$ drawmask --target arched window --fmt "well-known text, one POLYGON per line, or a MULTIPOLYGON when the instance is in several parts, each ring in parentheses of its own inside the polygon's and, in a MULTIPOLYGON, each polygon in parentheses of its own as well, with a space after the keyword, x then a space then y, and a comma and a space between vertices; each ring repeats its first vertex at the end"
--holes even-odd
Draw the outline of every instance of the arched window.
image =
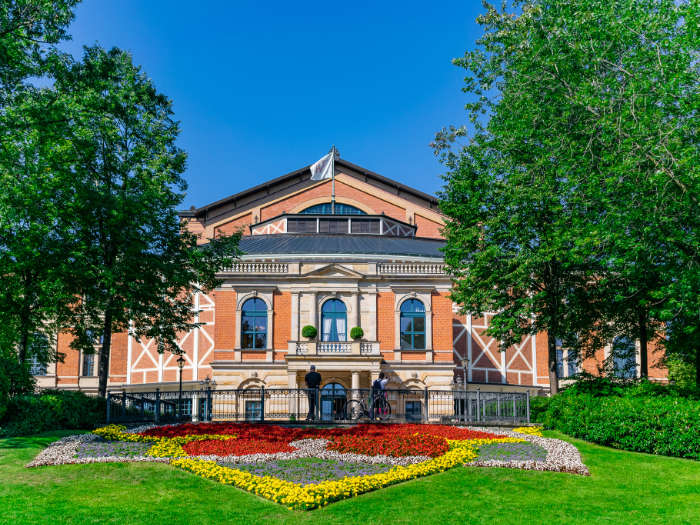
POLYGON ((400 335, 401 349, 411 350, 414 349, 426 349, 425 324, 425 308, 422 302, 416 299, 408 299, 401 304, 400 313, 400 335))
POLYGON ((336 299, 331 299, 324 303, 322 309, 322 341, 346 341, 346 326, 347 324, 345 304, 340 300, 336 299))
POLYGON ((252 298, 245 301, 242 307, 241 326, 241 348, 252 349, 265 349, 267 345, 267 322, 268 316, 266 303, 262 300, 258 298, 252 298))
POLYGON ((636 352, 636 346, 633 340, 624 336, 619 336, 613 341, 612 350, 613 370, 615 376, 626 379, 630 379, 636 377, 637 373, 636 352))
MULTIPOLYGON (((335 215, 366 215, 366 213, 358 208, 348 204, 336 203, 335 206, 335 215)), ((332 214, 332 207, 331 203, 322 203, 307 208, 298 213, 303 214, 328 214, 328 215, 332 214)))

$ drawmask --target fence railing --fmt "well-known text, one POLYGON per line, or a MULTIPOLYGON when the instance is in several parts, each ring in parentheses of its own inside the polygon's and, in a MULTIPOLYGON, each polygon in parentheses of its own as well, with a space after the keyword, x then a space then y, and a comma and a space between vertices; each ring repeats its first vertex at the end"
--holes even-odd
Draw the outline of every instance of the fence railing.
POLYGON ((179 391, 108 392, 107 422, 139 422, 160 424, 181 421, 298 421, 308 418, 328 422, 364 422, 376 417, 389 422, 456 423, 464 422, 513 423, 530 423, 529 393, 425 389, 390 389, 383 391, 381 401, 370 389, 342 389, 338 384, 330 389, 261 388, 226 390, 186 390, 180 395, 179 391))

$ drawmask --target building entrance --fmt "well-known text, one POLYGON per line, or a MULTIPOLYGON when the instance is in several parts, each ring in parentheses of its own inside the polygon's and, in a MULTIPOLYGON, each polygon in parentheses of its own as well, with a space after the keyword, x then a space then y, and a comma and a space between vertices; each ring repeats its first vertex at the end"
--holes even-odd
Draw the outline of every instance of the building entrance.
POLYGON ((330 383, 321 388, 321 420, 328 421, 346 419, 345 412, 347 401, 346 389, 338 383, 330 383))

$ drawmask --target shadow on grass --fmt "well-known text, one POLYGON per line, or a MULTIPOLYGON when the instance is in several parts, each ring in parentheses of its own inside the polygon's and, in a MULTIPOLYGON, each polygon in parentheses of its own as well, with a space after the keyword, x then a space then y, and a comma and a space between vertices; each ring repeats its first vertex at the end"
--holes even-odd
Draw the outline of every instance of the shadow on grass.
POLYGON ((69 435, 80 434, 90 432, 83 429, 77 429, 73 430, 60 430, 52 431, 26 436, 22 436, 0 437, 0 449, 19 449, 43 447, 56 440, 69 435))

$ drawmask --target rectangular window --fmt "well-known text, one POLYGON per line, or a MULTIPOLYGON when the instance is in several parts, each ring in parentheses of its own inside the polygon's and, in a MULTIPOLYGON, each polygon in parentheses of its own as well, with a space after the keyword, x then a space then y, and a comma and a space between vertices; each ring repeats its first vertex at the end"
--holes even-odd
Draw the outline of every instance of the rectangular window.
POLYGON ((90 377, 95 375, 95 368, 94 364, 95 360, 95 354, 88 354, 84 353, 82 363, 82 376, 90 377))
POLYGON ((319 219, 319 233, 348 233, 348 219, 319 219))
POLYGON ((420 401, 408 401, 408 399, 405 403, 405 416, 407 421, 422 421, 422 405, 420 401))
POLYGON ((245 403, 245 421, 260 421, 262 418, 262 412, 261 410, 262 406, 260 401, 246 400, 245 403))
POLYGON ((287 233, 316 233, 317 223, 315 218, 311 219, 301 218, 287 218, 287 233))
POLYGON ((35 376, 45 376, 47 373, 47 369, 46 365, 40 362, 36 356, 32 356, 29 362, 30 364, 30 373, 35 376))
POLYGON ((560 378, 564 377, 563 356, 563 350, 559 348, 556 351, 557 376, 560 378))
POLYGON ((354 234, 358 233, 375 234, 379 234, 379 220, 375 219, 357 219, 353 218, 351 222, 351 232, 354 234))

